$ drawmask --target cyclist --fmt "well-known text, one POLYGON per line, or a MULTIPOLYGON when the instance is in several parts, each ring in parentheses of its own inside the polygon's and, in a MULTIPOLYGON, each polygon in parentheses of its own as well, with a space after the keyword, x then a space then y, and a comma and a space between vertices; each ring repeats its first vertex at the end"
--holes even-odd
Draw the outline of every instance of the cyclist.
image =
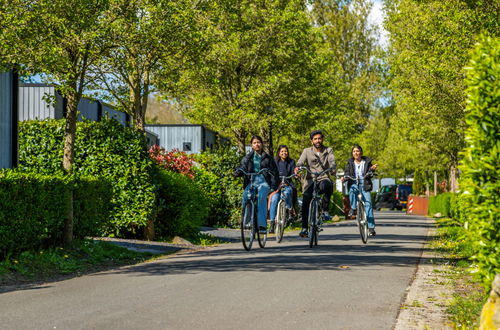
MULTIPOLYGON (((365 205, 365 210, 368 222, 369 234, 371 236, 376 236, 375 227, 375 222, 374 218, 370 192, 373 188, 372 179, 373 173, 377 168, 377 164, 372 164, 372 159, 363 155, 362 147, 356 143, 352 148, 351 152, 353 157, 349 159, 345 168, 344 174, 352 177, 359 178, 359 182, 362 187, 362 194, 365 205)), ((351 207, 348 218, 356 217, 356 207, 358 188, 354 181, 349 180, 348 185, 349 198, 351 207)), ((344 176, 340 179, 344 182, 344 176)))
MULTIPOLYGON (((258 196, 257 216, 259 228, 262 234, 267 232, 267 197, 271 189, 276 190, 277 188, 277 181, 279 176, 275 161, 270 155, 263 151, 263 144, 261 136, 252 136, 250 143, 253 150, 241 160, 241 166, 232 174, 236 177, 243 175, 239 170, 243 170, 249 173, 255 173, 263 169, 268 169, 269 171, 255 177, 253 183, 257 186, 258 196)), ((245 176, 244 181, 243 205, 246 203, 247 193, 250 188, 249 184, 250 180, 248 176, 245 176)))
MULTIPOLYGON (((312 146, 304 149, 297 163, 296 174, 298 171, 298 167, 307 164, 312 172, 320 172, 330 168, 334 168, 330 174, 335 175, 336 164, 332 149, 323 145, 323 134, 321 130, 315 130, 309 134, 312 146)), ((302 229, 299 235, 302 237, 308 237, 308 223, 309 205, 312 199, 313 189, 313 182, 311 174, 307 173, 302 183, 303 187, 302 216, 302 229)), ((323 194, 322 207, 326 219, 330 218, 328 210, 330 199, 333 192, 333 186, 332 182, 327 174, 326 174, 319 178, 319 192, 323 194)))
MULTIPOLYGON (((277 191, 272 194, 270 198, 270 218, 271 228, 270 233, 274 232, 274 228, 277 212, 277 208, 279 201, 281 197, 280 195, 282 192, 285 196, 285 200, 287 208, 292 208, 296 203, 297 194, 295 185, 291 180, 287 180, 286 185, 282 187, 281 192, 277 191)), ((289 148, 285 145, 280 145, 278 148, 277 155, 275 159, 279 174, 279 176, 284 176, 288 177, 294 174, 295 165, 295 161, 289 157, 289 148)))

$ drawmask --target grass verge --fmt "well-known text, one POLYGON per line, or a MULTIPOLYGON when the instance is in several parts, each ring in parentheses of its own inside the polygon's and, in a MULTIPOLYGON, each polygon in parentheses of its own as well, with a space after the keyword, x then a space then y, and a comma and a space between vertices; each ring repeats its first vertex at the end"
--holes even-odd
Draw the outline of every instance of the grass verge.
POLYGON ((83 273, 107 269, 117 266, 132 264, 144 261, 153 257, 153 254, 149 253, 134 252, 107 242, 87 240, 79 240, 74 242, 71 246, 67 248, 60 247, 37 251, 27 251, 15 256, 9 256, 0 262, 0 285, 16 284, 30 282, 45 281, 58 276, 73 274, 78 276, 83 273))
POLYGON ((451 218, 436 219, 438 227, 438 234, 435 240, 431 243, 431 247, 441 253, 446 262, 450 265, 449 270, 445 276, 449 277, 452 283, 454 292, 451 302, 447 309, 448 316, 455 329, 475 329, 479 326, 479 322, 481 310, 488 296, 481 284, 480 280, 474 276, 471 272, 473 265, 470 259, 473 252, 471 244, 467 241, 465 229, 451 218))

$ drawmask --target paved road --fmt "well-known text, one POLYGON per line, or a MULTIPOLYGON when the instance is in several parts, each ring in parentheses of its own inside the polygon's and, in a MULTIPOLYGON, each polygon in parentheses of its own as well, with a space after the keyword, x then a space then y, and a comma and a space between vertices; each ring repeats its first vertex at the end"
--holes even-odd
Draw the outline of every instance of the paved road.
POLYGON ((0 329, 273 329, 391 329, 395 323, 400 303, 415 271, 430 224, 425 218, 407 216, 399 212, 375 213, 378 220, 377 237, 370 240, 366 246, 362 244, 353 221, 328 226, 322 233, 318 247, 310 249, 305 240, 297 238, 295 233, 288 233, 282 244, 270 241, 264 250, 257 248, 246 253, 238 242, 200 251, 180 254, 157 261, 45 284, 25 290, 12 291, 0 294, 0 329))

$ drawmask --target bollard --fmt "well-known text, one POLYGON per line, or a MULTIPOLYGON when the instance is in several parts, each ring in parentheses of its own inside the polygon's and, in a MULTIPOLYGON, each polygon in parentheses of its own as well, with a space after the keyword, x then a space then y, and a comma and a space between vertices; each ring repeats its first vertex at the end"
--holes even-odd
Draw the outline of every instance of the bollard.
POLYGON ((493 282, 491 291, 490 296, 487 301, 483 307, 480 320, 480 325, 479 329, 481 330, 500 329, 500 274, 497 274, 493 282))

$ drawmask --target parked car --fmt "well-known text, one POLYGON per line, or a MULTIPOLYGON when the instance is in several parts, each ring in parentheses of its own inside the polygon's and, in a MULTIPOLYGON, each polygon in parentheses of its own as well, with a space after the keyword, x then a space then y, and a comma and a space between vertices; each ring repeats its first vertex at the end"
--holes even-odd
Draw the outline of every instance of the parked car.
POLYGON ((379 210, 382 208, 389 208, 392 210, 396 209, 401 210, 407 207, 407 203, 408 197, 412 192, 412 184, 399 184, 397 185, 385 185, 380 188, 376 195, 375 204, 375 209, 379 210))

